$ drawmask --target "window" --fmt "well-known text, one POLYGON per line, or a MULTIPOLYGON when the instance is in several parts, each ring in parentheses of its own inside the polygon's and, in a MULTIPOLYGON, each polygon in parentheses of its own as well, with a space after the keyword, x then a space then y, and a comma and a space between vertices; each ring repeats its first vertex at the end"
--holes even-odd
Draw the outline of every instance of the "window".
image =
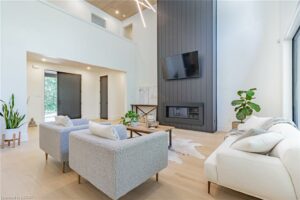
POLYGON ((106 28, 106 20, 92 13, 91 16, 91 22, 100 26, 104 28, 106 28))

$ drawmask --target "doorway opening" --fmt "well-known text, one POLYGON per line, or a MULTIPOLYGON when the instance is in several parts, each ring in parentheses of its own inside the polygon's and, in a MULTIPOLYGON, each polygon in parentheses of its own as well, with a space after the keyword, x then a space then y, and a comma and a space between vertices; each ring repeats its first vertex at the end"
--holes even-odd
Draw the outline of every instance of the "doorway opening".
POLYGON ((100 119, 108 119, 108 76, 100 76, 100 119))
POLYGON ((56 115, 57 117, 57 72, 55 71, 45 71, 44 76, 44 118, 45 122, 54 121, 55 117, 56 115))
POLYGON ((97 119, 101 118, 111 120, 119 120, 125 113, 127 106, 127 85, 126 72, 78 62, 59 58, 54 58, 48 57, 35 53, 27 52, 27 91, 28 97, 27 101, 28 119, 34 119, 38 125, 45 121, 53 121, 57 115, 66 115, 73 119, 83 117, 89 119, 97 119), (100 89, 100 78, 104 83, 100 89), (101 102, 103 103, 101 110, 101 102))

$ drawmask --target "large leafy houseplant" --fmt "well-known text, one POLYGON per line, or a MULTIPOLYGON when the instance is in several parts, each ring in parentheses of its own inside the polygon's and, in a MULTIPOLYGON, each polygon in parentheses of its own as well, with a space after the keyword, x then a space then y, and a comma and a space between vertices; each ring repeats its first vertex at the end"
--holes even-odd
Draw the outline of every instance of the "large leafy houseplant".
POLYGON ((261 109, 259 105, 253 102, 255 94, 256 88, 252 88, 246 91, 242 90, 240 90, 236 93, 239 97, 239 99, 231 101, 231 105, 235 107, 234 110, 236 113, 236 117, 242 124, 247 117, 247 116, 251 116, 253 113, 253 111, 260 112, 261 109))
POLYGON ((25 117, 25 115, 21 115, 18 111, 19 110, 15 110, 15 98, 13 93, 8 104, 5 101, 1 100, 0 101, 2 104, 2 108, 0 112, 0 116, 4 118, 5 122, 6 129, 16 129, 20 128, 23 124, 23 121, 25 117))
POLYGON ((136 112, 132 111, 128 111, 125 115, 126 116, 122 117, 122 123, 125 125, 132 125, 133 123, 138 122, 139 116, 136 112))

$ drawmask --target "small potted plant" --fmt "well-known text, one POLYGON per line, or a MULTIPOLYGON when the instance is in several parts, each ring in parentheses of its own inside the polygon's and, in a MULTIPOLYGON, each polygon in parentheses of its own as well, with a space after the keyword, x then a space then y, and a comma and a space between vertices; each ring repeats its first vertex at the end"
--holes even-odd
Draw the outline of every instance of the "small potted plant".
POLYGON ((19 132, 20 127, 23 125, 23 121, 25 117, 25 115, 21 115, 18 111, 19 110, 15 110, 15 100, 14 95, 13 93, 8 104, 5 101, 1 100, 0 101, 2 104, 2 109, 0 112, 0 116, 4 118, 5 122, 5 128, 6 126, 5 134, 5 138, 6 140, 10 140, 13 139, 13 135, 15 132, 16 136, 19 132))
POLYGON ((138 124, 139 115, 135 112, 133 111, 129 111, 124 115, 126 116, 122 117, 122 122, 124 125, 137 126, 138 124))
POLYGON ((252 88, 246 91, 242 90, 240 90, 236 93, 239 97, 239 99, 231 101, 231 105, 235 107, 234 110, 236 113, 236 119, 239 120, 232 123, 232 128, 235 129, 240 123, 244 123, 244 121, 247 117, 252 115, 253 113, 253 111, 260 112, 261 109, 259 105, 253 102, 255 94, 256 88, 252 88))

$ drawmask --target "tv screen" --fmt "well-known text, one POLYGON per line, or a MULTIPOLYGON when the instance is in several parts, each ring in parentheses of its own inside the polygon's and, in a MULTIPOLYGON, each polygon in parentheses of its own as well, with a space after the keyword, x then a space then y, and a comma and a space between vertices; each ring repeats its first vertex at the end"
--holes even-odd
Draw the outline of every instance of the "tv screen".
POLYGON ((166 57, 164 62, 163 69, 163 73, 164 79, 169 80, 179 79, 194 78, 200 77, 200 73, 198 59, 198 53, 199 52, 195 51, 194 52, 190 52, 182 54, 166 57))

